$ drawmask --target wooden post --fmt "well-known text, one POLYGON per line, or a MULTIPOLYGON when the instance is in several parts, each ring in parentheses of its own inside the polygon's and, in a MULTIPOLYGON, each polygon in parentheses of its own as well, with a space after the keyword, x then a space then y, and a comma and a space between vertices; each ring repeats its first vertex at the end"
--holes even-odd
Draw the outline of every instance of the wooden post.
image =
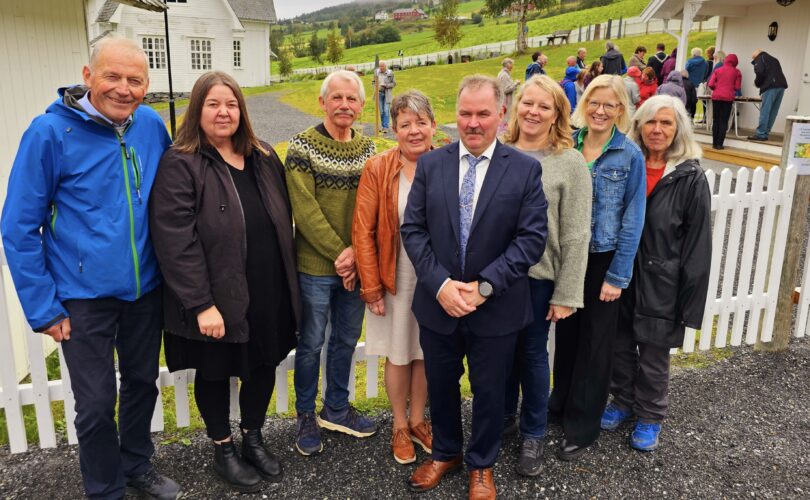
MULTIPOLYGON (((797 278, 800 258, 805 233, 807 229, 807 212, 810 199, 810 172, 799 172, 805 174, 797 176, 790 216, 787 240, 778 293, 773 338, 771 342, 766 343, 758 342, 756 349, 773 352, 785 350, 789 342, 792 326, 793 300, 792 296, 797 278)), ((789 153, 792 132, 794 123, 810 123, 810 116, 801 117, 793 116, 787 118, 780 165, 783 170, 787 168, 790 163, 789 153)), ((810 292, 803 290, 804 294, 810 292)))
POLYGON ((380 120, 379 97, 379 76, 378 72, 379 66, 379 56, 375 56, 375 63, 373 71, 373 78, 374 88, 373 93, 374 97, 375 121, 374 136, 379 138, 380 120))

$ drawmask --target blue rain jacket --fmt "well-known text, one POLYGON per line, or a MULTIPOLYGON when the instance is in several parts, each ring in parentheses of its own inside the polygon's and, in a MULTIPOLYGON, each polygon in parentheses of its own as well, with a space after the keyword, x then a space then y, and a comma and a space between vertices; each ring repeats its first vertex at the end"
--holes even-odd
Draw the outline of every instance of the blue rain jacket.
POLYGON ((86 87, 59 88, 59 98, 48 107, 45 114, 36 117, 24 134, 11 171, 0 227, 8 265, 28 322, 35 331, 42 331, 69 315, 61 303, 71 299, 115 298, 132 302, 160 284, 160 275, 149 236, 147 203, 160 158, 171 142, 163 121, 155 111, 145 106, 138 107, 129 126, 121 135, 111 126, 89 116, 76 103, 87 91, 86 87))

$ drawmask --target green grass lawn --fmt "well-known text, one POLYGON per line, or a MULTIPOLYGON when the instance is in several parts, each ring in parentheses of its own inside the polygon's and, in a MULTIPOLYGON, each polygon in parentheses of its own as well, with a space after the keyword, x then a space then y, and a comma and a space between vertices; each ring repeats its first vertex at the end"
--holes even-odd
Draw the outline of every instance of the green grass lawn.
POLYGON ((468 16, 473 13, 481 11, 485 5, 485 0, 473 0, 473 1, 461 3, 458 4, 458 15, 463 16, 468 16))
MULTIPOLYGON (((420 90, 430 97, 438 123, 443 124, 455 122, 455 100, 458 83, 464 76, 475 73, 482 73, 496 76, 501 66, 501 57, 462 64, 429 66, 408 69, 396 72, 397 84, 395 94, 413 88, 420 90)), ((275 88, 285 91, 281 101, 312 115, 321 116, 321 111, 317 102, 321 81, 304 81, 281 84, 275 88)), ((548 73, 555 80, 562 80, 565 67, 565 59, 574 53, 579 44, 553 47, 543 51, 549 58, 548 73)), ((623 38, 615 42, 628 60, 637 44, 652 47, 661 40, 671 42, 669 35, 663 34, 657 34, 623 38)), ((714 44, 716 36, 715 32, 704 32, 690 34, 690 45, 705 47, 714 44)), ((589 59, 596 59, 604 50, 604 41, 593 41, 580 44, 588 49, 590 55, 589 59)), ((513 77, 523 80, 524 69, 530 60, 530 55, 517 57, 513 77)), ((370 75, 363 78, 367 95, 371 95, 372 91, 370 75)), ((373 113, 373 102, 369 101, 363 114, 373 113)))
MULTIPOLYGON (((626 18, 637 16, 647 4, 648 0, 621 0, 610 5, 571 12, 543 19, 537 19, 528 23, 530 36, 536 36, 562 29, 570 29, 575 30, 579 27, 612 19, 626 18)), ((398 42, 364 46, 345 50, 340 64, 373 62, 376 54, 383 59, 395 59, 399 50, 403 50, 405 56, 417 55, 446 50, 433 39, 433 29, 427 27, 421 32, 402 34, 402 40, 398 42)), ((486 17, 483 25, 465 24, 462 28, 463 37, 458 48, 511 40, 516 36, 516 23, 507 18, 502 18, 494 19, 486 17)), ((308 57, 293 59, 293 69, 321 66, 308 57)), ((277 75, 278 69, 277 61, 273 61, 272 73, 277 75)), ((460 4, 460 9, 469 5, 480 3, 460 4)))

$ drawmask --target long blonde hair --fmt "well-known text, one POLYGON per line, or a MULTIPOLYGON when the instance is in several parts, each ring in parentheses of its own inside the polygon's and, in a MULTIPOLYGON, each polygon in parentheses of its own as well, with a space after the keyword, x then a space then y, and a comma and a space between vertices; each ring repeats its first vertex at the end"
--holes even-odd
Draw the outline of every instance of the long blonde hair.
POLYGON ((502 141, 509 144, 518 142, 520 135, 520 129, 518 125, 518 107, 526 88, 530 86, 535 86, 551 95, 557 113, 557 117, 549 132, 549 141, 550 149, 553 153, 557 153, 565 149, 573 147, 569 116, 571 112, 570 104, 560 85, 547 75, 535 75, 516 91, 516 95, 512 103, 506 132, 502 135, 502 141))
POLYGON ((620 113, 614 118, 614 122, 619 131, 626 134, 630 127, 630 118, 628 113, 629 103, 626 87, 622 78, 617 75, 600 75, 593 79, 586 88, 580 100, 578 105, 571 118, 574 124, 579 128, 587 126, 586 112, 591 94, 598 89, 605 88, 612 90, 621 106, 620 113))

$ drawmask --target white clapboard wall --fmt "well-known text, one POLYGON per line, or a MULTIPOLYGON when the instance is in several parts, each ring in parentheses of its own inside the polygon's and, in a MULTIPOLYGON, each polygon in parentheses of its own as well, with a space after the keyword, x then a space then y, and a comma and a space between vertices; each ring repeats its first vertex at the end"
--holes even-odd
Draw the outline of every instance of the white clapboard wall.
MULTIPOLYGON (((706 173, 712 192, 713 244, 710 283, 703 326, 700 333, 688 328, 682 350, 686 352, 755 343, 758 339, 767 342, 772 338, 777 296, 787 235, 789 215, 797 172, 791 167, 785 171, 774 166, 770 171, 739 169, 735 180, 731 170, 724 170, 719 177, 712 171, 706 173)), ((28 449, 22 406, 34 405, 40 448, 56 447, 57 440, 50 402, 64 401, 68 444, 77 443, 74 425, 75 414, 68 372, 59 352, 62 380, 47 380, 42 336, 27 330, 24 345, 15 345, 10 334, 8 295, 15 292, 0 286, 0 402, 5 411, 11 453, 20 453, 28 449), (25 350, 31 376, 30 383, 19 384, 13 352, 20 349, 25 350)), ((195 377, 192 370, 172 374, 162 367, 157 384, 159 388, 174 387, 177 427, 190 425, 189 386, 195 377)), ((367 371, 365 397, 377 397, 379 377, 377 356, 365 356, 364 343, 359 343, 355 351, 351 372, 350 399, 355 400, 355 366, 365 362, 367 371)), ((294 350, 276 369, 276 413, 289 410, 288 373, 294 369, 294 350)), ((796 329, 796 336, 804 336, 808 329, 810 294, 802 294, 796 329)), ((163 407, 157 404, 151 430, 163 430, 163 407)), ((238 410, 236 390, 231 390, 231 413, 236 418, 238 410)), ((810 253, 804 268, 803 285, 810 279, 810 253)), ((4 254, 0 251, 3 275, 8 273, 4 254)), ((232 389, 236 389, 237 381, 232 379, 232 389)))

